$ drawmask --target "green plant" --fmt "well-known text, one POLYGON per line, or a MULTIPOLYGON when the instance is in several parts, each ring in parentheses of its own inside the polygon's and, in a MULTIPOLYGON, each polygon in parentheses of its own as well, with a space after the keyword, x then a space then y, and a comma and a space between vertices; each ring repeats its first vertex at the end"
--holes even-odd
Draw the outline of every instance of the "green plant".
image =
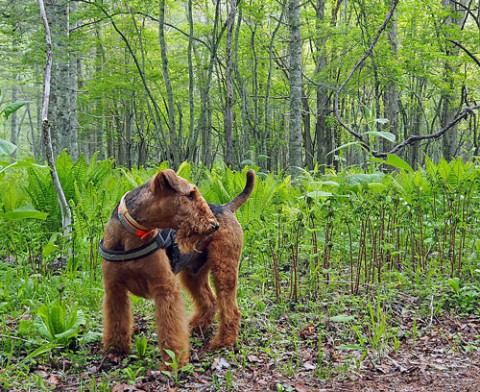
POLYGON ((135 384, 137 379, 141 373, 142 373, 146 370, 145 369, 144 367, 141 367, 134 369, 130 367, 128 367, 121 370, 127 376, 129 384, 135 384))
POLYGON ((165 349, 166 354, 168 355, 171 361, 164 363, 172 370, 162 370, 163 375, 164 374, 176 385, 178 384, 182 373, 187 373, 191 372, 194 368, 190 362, 182 367, 180 367, 177 357, 173 351, 165 349))
POLYGON ((148 343, 148 341, 146 337, 137 337, 135 340, 135 347, 140 358, 144 358, 146 354, 148 343))
POLYGON ((480 311, 480 307, 479 303, 480 299, 480 288, 474 284, 461 284, 460 278, 456 277, 454 278, 449 278, 447 281, 448 286, 451 288, 452 294, 445 297, 445 305, 447 306, 456 308, 460 313, 467 314, 478 314, 480 311))
POLYGON ((65 305, 59 300, 54 301, 54 302, 46 304, 40 307, 37 312, 38 315, 34 322, 35 325, 39 334, 50 343, 65 345, 78 336, 81 326, 86 324, 86 320, 83 311, 81 310, 75 305, 68 311, 65 305))

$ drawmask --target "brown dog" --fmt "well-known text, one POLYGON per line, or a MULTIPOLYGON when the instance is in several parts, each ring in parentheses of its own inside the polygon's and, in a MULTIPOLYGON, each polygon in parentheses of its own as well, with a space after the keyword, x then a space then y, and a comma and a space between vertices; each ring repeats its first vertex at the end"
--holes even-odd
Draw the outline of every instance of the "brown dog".
MULTIPOLYGON (((162 171, 145 184, 127 193, 116 208, 106 226, 104 238, 100 245, 105 292, 104 303, 104 323, 103 344, 106 351, 118 355, 127 354, 130 350, 133 324, 130 300, 130 293, 155 300, 158 340, 160 347, 174 352, 181 366, 187 363, 190 355, 189 344, 189 334, 181 291, 169 263, 165 248, 170 244, 168 238, 164 239, 156 229, 174 228, 180 250, 186 253, 191 252, 203 237, 216 231, 219 226, 218 221, 196 187, 185 180, 177 176, 173 170, 168 169, 162 171)), ((168 358, 163 352, 164 358, 168 358)))
POLYGON ((193 298, 195 309, 189 323, 191 330, 203 333, 210 327, 218 309, 220 317, 218 331, 209 345, 209 349, 214 350, 218 348, 234 346, 237 340, 241 317, 237 302, 238 268, 243 245, 243 232, 234 212, 247 201, 253 191, 256 173, 252 170, 248 170, 246 186, 241 193, 231 201, 224 205, 209 204, 220 226, 217 231, 201 240, 196 246, 195 250, 188 255, 177 252, 170 246, 167 250, 174 272, 180 272, 181 281, 193 298), (211 275, 216 293, 216 297, 213 293, 209 283, 209 274, 211 275))

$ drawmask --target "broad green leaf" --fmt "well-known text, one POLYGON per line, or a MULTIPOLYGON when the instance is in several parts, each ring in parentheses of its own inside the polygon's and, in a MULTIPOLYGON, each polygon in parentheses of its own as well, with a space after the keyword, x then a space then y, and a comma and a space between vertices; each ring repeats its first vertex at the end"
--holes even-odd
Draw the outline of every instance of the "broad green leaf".
POLYGON ((351 315, 345 315, 341 314, 336 316, 330 317, 330 321, 333 322, 341 322, 339 323, 347 322, 351 321, 355 319, 355 316, 351 315))
POLYGON ((6 118, 7 118, 13 113, 22 107, 26 104, 30 102, 28 101, 17 101, 19 102, 15 102, 8 105, 1 111, 1 114, 6 118))
POLYGON ((301 197, 303 198, 307 197, 312 198, 326 197, 330 197, 334 196, 333 193, 317 190, 318 191, 313 191, 308 193, 304 196, 301 197))
POLYGON ((396 137, 393 133, 382 131, 367 131, 369 132, 365 132, 364 135, 370 135, 378 137, 383 138, 391 142, 395 142, 396 141, 396 137))
POLYGON ((17 146, 10 142, 6 140, 2 139, 0 139, 0 155, 9 155, 13 153, 16 150, 17 146))
POLYGON ((398 169, 404 170, 410 173, 414 171, 413 169, 408 163, 398 156, 393 154, 388 154, 386 159, 384 163, 388 165, 392 166, 398 169))
POLYGON ((44 220, 47 218, 48 214, 44 212, 39 211, 29 206, 24 206, 26 207, 21 207, 12 211, 5 212, 0 214, 0 218, 1 217, 11 220, 28 219, 35 219, 44 220))

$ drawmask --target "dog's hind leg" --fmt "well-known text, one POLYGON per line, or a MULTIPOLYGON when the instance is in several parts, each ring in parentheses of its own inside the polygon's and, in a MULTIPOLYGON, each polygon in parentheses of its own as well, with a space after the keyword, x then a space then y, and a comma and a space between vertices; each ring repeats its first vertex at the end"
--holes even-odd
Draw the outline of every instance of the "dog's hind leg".
POLYGON ((205 334, 211 325, 215 316, 217 308, 215 295, 213 293, 209 283, 209 268, 204 266, 201 270, 194 274, 187 270, 182 271, 179 275, 184 286, 190 294, 194 303, 194 312, 190 318, 189 325, 191 330, 205 334))
POLYGON ((236 270, 231 270, 226 273, 212 273, 213 281, 217 295, 217 302, 220 316, 219 325, 216 335, 210 343, 209 348, 213 350, 223 347, 232 347, 235 345, 240 327, 241 316, 237 302, 237 290, 238 278, 236 270))
MULTIPOLYGON (((172 276, 169 283, 154 287, 152 291, 155 304, 158 341, 161 350, 170 350, 174 353, 180 367, 184 366, 188 363, 190 355, 189 336, 189 332, 187 324, 183 298, 180 288, 175 280, 175 276, 170 272, 172 276)), ((163 351, 162 356, 167 363, 173 360, 163 351)))

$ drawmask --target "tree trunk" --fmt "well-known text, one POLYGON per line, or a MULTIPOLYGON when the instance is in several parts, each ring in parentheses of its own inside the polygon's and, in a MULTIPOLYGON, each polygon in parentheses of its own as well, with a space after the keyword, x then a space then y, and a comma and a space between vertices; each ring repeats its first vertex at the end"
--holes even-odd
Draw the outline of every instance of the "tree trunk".
POLYGON ((289 132, 289 166, 292 174, 298 175, 299 171, 298 168, 302 168, 302 50, 302 46, 300 32, 300 7, 299 0, 289 0, 288 5, 288 16, 290 33, 289 48, 289 58, 290 62, 289 67, 290 103, 289 132))
POLYGON ((46 156, 52 179, 59 203, 62 219, 62 227, 66 236, 69 233, 71 228, 71 211, 64 194, 63 189, 58 176, 55 165, 55 161, 52 143, 50 122, 48 118, 51 83, 52 62, 53 57, 52 50, 52 42, 50 30, 44 3, 43 0, 38 0, 40 8, 41 17, 44 23, 47 51, 47 57, 44 75, 44 89, 42 111, 42 138, 45 149, 46 156))
POLYGON ((71 125, 77 123, 76 114, 76 110, 72 105, 76 104, 76 92, 75 79, 70 68, 74 61, 73 56, 70 51, 69 42, 69 0, 46 0, 46 9, 50 26, 52 38, 52 49, 54 61, 52 65, 52 72, 49 119, 52 130, 54 155, 64 150, 75 156, 78 152, 76 135, 71 125), (74 98, 72 103, 72 94, 74 98))
POLYGON ((194 90, 195 86, 194 82, 193 51, 194 28, 193 15, 193 7, 192 0, 188 0, 187 9, 187 16, 189 27, 187 55, 189 81, 189 95, 188 99, 189 107, 189 116, 188 139, 186 149, 186 160, 198 163, 198 157, 196 157, 196 151, 197 149, 195 143, 195 103, 194 96, 195 92, 194 90))
MULTIPOLYGON (((447 39, 445 45, 445 53, 447 57, 445 61, 443 78, 445 85, 449 87, 442 90, 441 100, 440 121, 440 126, 443 127, 450 123, 454 118, 457 111, 455 107, 455 87, 454 78, 455 70, 451 60, 450 62, 448 57, 453 57, 458 55, 458 48, 448 41, 449 30, 455 25, 459 28, 463 28, 463 19, 458 16, 461 10, 453 0, 442 0, 443 6, 447 12, 447 16, 444 22, 446 31, 444 34, 447 39), (456 10, 456 19, 451 15, 456 10)), ((442 149, 443 157, 448 161, 456 156, 458 147, 458 142, 457 127, 455 126, 444 134, 442 140, 442 149)))
MULTIPOLYGON (((320 79, 319 83, 316 87, 316 122, 315 129, 316 151, 316 159, 318 163, 324 167, 329 166, 333 163, 334 155, 329 153, 334 150, 334 137, 331 126, 326 121, 329 110, 329 103, 328 91, 324 82, 320 79)), ((315 9, 316 13, 316 32, 315 45, 317 53, 315 61, 316 69, 316 74, 323 73, 327 65, 327 60, 325 54, 325 49, 326 35, 322 30, 322 23, 325 19, 325 0, 317 0, 315 9)))
POLYGON ((227 27, 226 44, 226 72, 225 76, 226 92, 225 102, 224 119, 225 144, 224 155, 224 160, 226 165, 230 167, 233 163, 233 99, 234 95, 233 84, 233 58, 232 43, 236 10, 236 0, 227 1, 227 19, 226 23, 227 27))
POLYGON ((165 0, 160 0, 159 7, 159 41, 161 53, 163 78, 167 94, 168 130, 169 128, 170 141, 169 145, 170 147, 169 152, 170 158, 174 167, 178 167, 183 159, 181 144, 177 137, 176 121, 175 116, 175 106, 173 94, 173 89, 170 77, 168 65, 167 50, 164 32, 165 22, 165 0))
MULTIPOLYGON (((399 105, 400 99, 396 80, 390 79, 386 88, 384 95, 385 116, 389 121, 387 125, 387 130, 397 136, 398 141, 399 129, 399 117, 400 109, 399 105)), ((398 58, 397 28, 397 23, 394 16, 392 17, 387 32, 388 40, 390 44, 391 55, 394 59, 398 58)), ((391 143, 387 140, 383 138, 383 151, 389 151, 391 147, 391 143)))

